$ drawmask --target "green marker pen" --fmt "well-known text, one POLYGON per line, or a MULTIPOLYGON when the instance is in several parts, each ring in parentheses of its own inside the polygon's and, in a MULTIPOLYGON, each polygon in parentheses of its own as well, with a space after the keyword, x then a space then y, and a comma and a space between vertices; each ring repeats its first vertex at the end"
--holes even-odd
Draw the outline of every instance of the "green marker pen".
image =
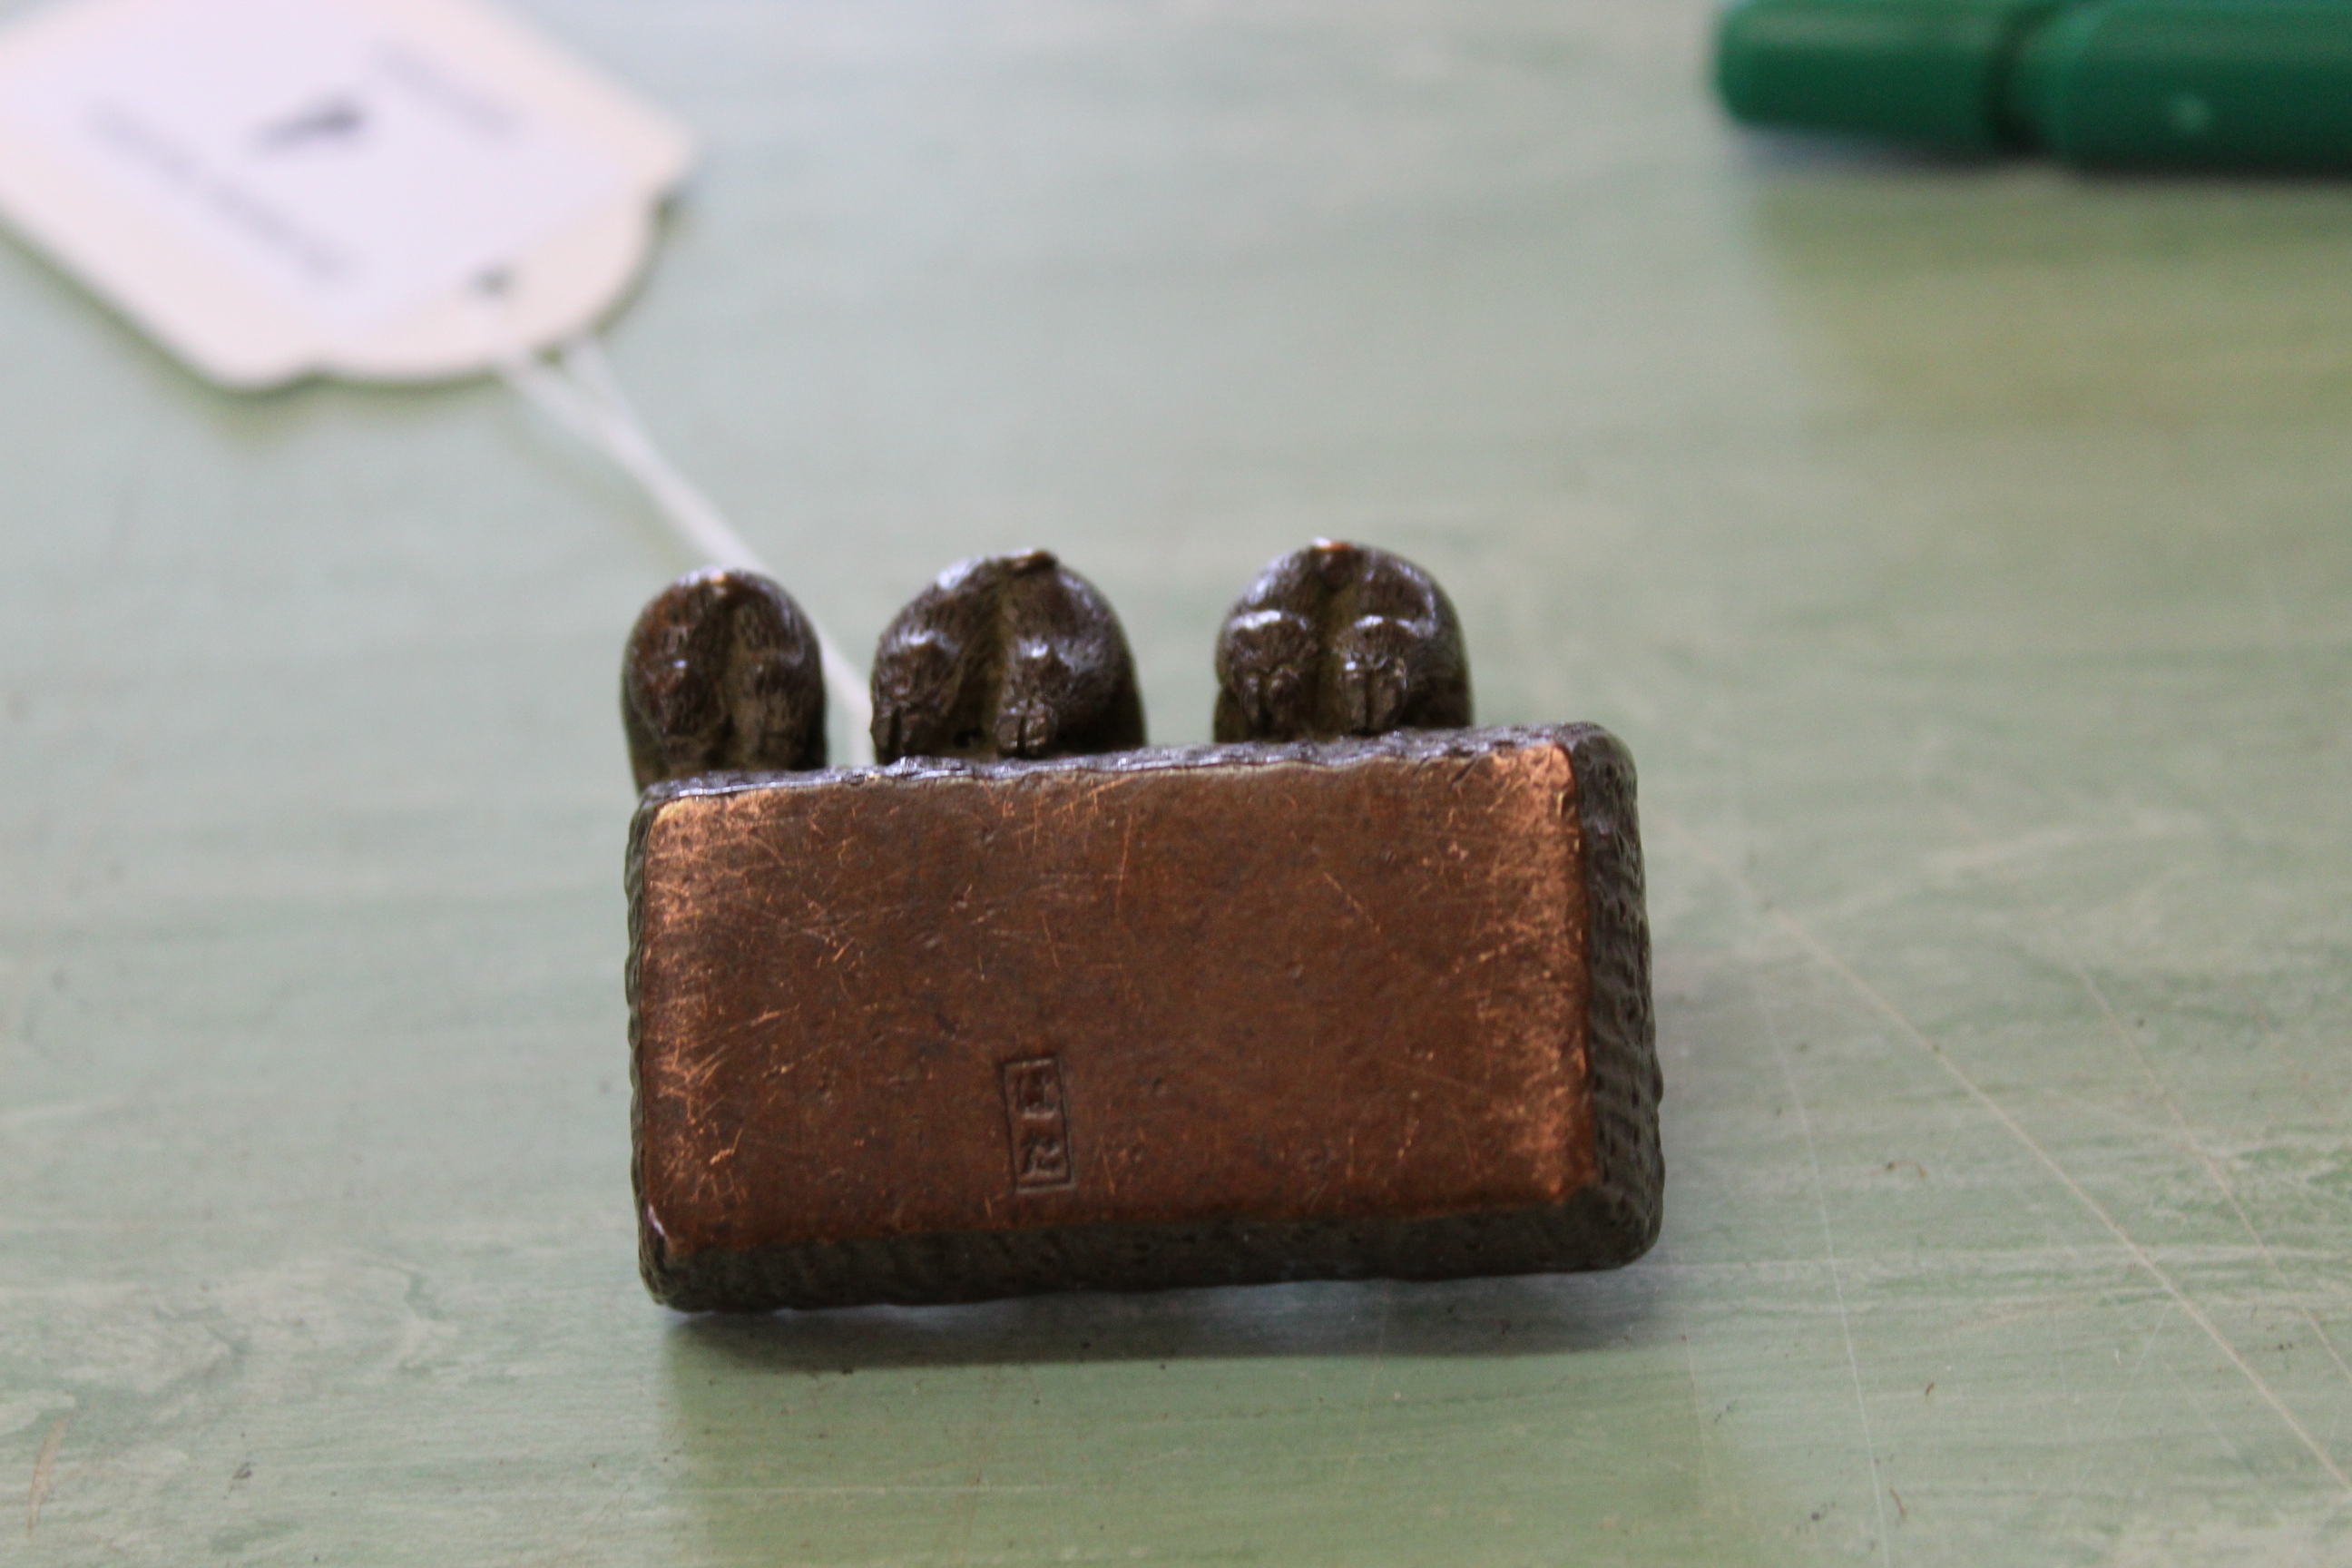
POLYGON ((2352 0, 1740 0, 1723 15, 1717 37, 1717 88, 1734 118, 1751 124, 1879 136, 1967 153, 2040 149, 2074 163, 2249 170, 2352 170, 2352 0))

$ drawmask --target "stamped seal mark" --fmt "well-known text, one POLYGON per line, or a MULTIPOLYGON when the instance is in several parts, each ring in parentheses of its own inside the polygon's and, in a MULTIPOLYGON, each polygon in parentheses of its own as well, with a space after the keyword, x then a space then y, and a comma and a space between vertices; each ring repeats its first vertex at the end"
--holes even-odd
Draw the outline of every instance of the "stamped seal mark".
POLYGON ((1058 1057, 1050 1056, 1007 1062, 1001 1068, 1015 1192, 1067 1188, 1075 1184, 1067 1131, 1066 1102, 1058 1057))

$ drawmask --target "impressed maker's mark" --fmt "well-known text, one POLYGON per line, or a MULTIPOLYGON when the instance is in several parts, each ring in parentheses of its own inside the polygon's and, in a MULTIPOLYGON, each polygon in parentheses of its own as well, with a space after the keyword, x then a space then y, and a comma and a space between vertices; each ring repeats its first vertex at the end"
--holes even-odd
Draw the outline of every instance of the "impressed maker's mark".
POLYGON ((1002 1075, 1015 1191, 1020 1192, 1069 1187, 1074 1180, 1067 1130, 1066 1102, 1058 1058, 1050 1056, 1004 1063, 1002 1075))

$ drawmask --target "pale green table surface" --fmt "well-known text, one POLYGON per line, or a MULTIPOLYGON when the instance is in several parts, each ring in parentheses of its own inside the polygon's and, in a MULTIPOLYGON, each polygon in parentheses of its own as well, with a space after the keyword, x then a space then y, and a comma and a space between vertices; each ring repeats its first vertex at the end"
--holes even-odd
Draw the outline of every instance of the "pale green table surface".
POLYGON ((654 427, 850 646, 959 553, 1040 543, 1060 550, 1124 611, 1159 740, 1205 737, 1216 620, 1260 563, 1319 533, 1382 542, 1438 573, 1469 627, 1482 718, 1605 721, 1643 767, 1669 1167, 1664 1240, 1621 1274, 1426 1286, 1332 1285, 721 1321, 666 1313, 635 1279, 627 1181, 620 858, 630 799, 614 703, 618 644, 638 604, 684 561, 631 491, 491 384, 412 394, 315 387, 251 401, 206 391, 24 251, 0 252, 0 1559, 30 1563, 2352 1563, 2351 1062, 2352 189, 1909 163, 1742 139, 1705 95, 1706 10, 1688 0, 1139 5, 540 1, 541 22, 691 120, 709 158, 612 350, 654 427))

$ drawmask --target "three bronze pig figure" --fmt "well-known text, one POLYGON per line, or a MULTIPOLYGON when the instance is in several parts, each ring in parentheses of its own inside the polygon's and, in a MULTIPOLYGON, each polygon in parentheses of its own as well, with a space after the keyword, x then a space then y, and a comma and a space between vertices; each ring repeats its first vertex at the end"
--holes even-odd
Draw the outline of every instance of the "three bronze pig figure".
POLYGON ((628 641, 622 708, 640 800, 628 860, 635 1189, 644 1276, 656 1298, 681 1310, 757 1310, 1364 1276, 1421 1279, 1615 1267, 1655 1239, 1662 1184, 1648 942, 1632 759, 1593 725, 1476 730, 1459 617, 1427 572, 1383 550, 1322 541, 1270 563, 1227 616, 1216 641, 1215 745, 1148 749, 1131 650, 1102 594, 1042 550, 961 562, 907 605, 881 636, 872 676, 877 768, 825 770, 824 689, 814 628, 782 588, 753 573, 711 569, 679 580, 648 605, 628 641))
MULTIPOLYGON (((1131 654, 1116 614, 1100 592, 1046 551, 969 559, 950 568, 898 613, 880 637, 872 674, 874 751, 884 765, 906 758, 1033 759, 1130 750, 1145 744, 1143 710, 1131 654)), ((1217 641, 1217 741, 1327 739, 1470 725, 1473 702, 1459 618, 1442 587, 1419 566, 1378 548, 1321 541, 1271 563, 1228 615, 1217 641)), ((713 568, 679 579, 647 605, 629 640, 622 685, 625 724, 637 785, 718 771, 797 771, 825 765, 824 697, 814 632, 800 608, 779 585, 754 573, 713 568)))

